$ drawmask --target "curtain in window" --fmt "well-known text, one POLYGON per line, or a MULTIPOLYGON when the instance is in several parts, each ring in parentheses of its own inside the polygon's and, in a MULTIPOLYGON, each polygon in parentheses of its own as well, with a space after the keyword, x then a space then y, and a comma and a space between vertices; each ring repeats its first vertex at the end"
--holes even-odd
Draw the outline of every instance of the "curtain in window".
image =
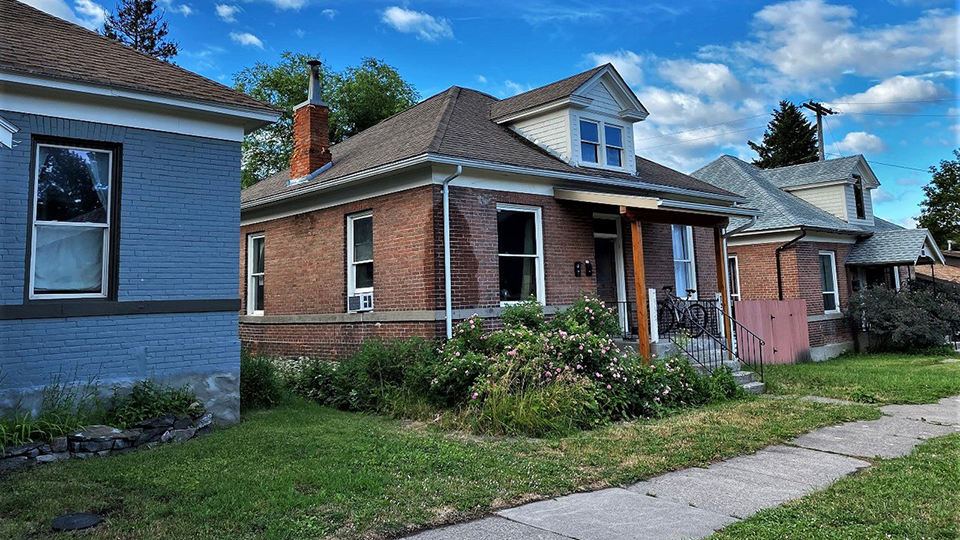
POLYGON ((40 225, 36 230, 34 266, 34 290, 38 293, 81 292, 98 292, 102 291, 103 267, 103 251, 105 232, 104 228, 44 226, 40 225))
MULTIPOLYGON (((531 295, 536 296, 536 286, 535 265, 536 259, 532 258, 523 258, 523 264, 521 294, 521 298, 525 299, 530 297, 531 295)), ((536 254, 535 225, 530 213, 531 219, 526 219, 523 232, 524 236, 524 253, 536 254)))
POLYGON ((675 225, 672 228, 673 253, 675 277, 676 296, 683 298, 689 295, 686 291, 696 289, 696 285, 693 283, 692 258, 692 246, 689 245, 689 239, 687 227, 675 225))

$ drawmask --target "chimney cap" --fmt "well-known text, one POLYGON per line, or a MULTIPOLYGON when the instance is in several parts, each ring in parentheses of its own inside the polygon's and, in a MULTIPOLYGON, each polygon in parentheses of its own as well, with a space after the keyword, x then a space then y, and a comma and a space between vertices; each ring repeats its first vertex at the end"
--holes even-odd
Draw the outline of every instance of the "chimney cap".
POLYGON ((310 67, 308 91, 308 95, 306 101, 298 105, 295 109, 308 105, 316 105, 328 107, 321 97, 321 87, 319 74, 321 63, 318 59, 312 59, 306 62, 310 67))
POLYGON ((320 60, 316 59, 312 59, 307 61, 307 64, 312 67, 318 67, 322 64, 320 60))

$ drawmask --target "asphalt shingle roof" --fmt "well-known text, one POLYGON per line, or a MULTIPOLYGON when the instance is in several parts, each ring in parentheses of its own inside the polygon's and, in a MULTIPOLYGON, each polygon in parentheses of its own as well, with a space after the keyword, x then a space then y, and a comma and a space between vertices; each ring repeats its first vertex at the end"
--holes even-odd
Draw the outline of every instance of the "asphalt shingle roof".
POLYGON ((520 94, 497 102, 490 107, 490 117, 495 119, 543 105, 569 96, 598 72, 607 66, 602 65, 561 80, 520 94))
POLYGON ((294 196, 301 191, 332 180, 427 153, 571 174, 613 179, 639 181, 664 187, 691 190, 707 195, 736 196, 731 192, 642 158, 636 157, 638 175, 575 167, 547 152, 508 128, 491 120, 491 109, 501 101, 485 93, 458 87, 452 87, 330 148, 333 165, 309 180, 289 186, 289 170, 285 170, 242 191, 242 203, 252 203, 266 198, 294 196))
POLYGON ((915 263, 921 256, 928 234, 927 229, 904 229, 896 230, 879 231, 867 238, 859 240, 851 249, 846 260, 847 265, 911 264, 915 263))
POLYGON ((781 188, 787 188, 848 179, 857 171, 857 165, 862 158, 861 154, 818 162, 815 162, 762 170, 762 174, 772 183, 781 188))
MULTIPOLYGON (((726 154, 690 175, 694 177, 745 197, 750 200, 749 205, 764 212, 757 222, 749 231, 771 230, 801 226, 809 228, 855 234, 869 232, 862 227, 850 224, 798 197, 785 191, 768 179, 764 171, 754 165, 726 154)), ((748 222, 744 220, 731 220, 731 229, 748 222)))
POLYGON ((0 0, 0 70, 49 77, 122 89, 132 90, 225 105, 236 106, 275 112, 275 108, 226 86, 171 64, 156 59, 82 27, 51 15, 15 0, 0 0))

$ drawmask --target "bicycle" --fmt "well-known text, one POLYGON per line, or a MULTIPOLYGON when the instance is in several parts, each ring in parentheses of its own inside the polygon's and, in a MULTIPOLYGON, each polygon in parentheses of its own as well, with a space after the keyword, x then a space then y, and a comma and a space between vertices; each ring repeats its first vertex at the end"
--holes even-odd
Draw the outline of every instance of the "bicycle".
MULTIPOLYGON (((686 302, 672 294, 672 287, 663 287, 665 293, 664 299, 658 302, 658 325, 662 333, 668 333, 676 328, 685 329, 689 332, 691 338, 698 338, 706 332, 707 310, 699 304, 686 302)), ((688 294, 692 295, 696 290, 688 289, 688 294)))

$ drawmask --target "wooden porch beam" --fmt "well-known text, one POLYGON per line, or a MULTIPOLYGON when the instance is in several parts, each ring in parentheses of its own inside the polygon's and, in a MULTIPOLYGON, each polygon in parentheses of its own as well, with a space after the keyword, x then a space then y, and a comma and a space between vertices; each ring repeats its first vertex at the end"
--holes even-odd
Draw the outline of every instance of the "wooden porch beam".
POLYGON ((655 223, 685 225, 689 225, 699 227, 726 227, 729 221, 727 217, 704 214, 698 214, 685 212, 658 210, 641 209, 630 207, 620 206, 620 212, 623 218, 628 222, 639 221, 646 223, 655 223))
POLYGON ((651 354, 651 349, 649 328, 648 299, 646 285, 641 222, 632 220, 631 226, 633 259, 634 267, 634 284, 636 295, 638 326, 638 349, 644 366, 649 365, 651 354))
MULTIPOLYGON (((730 310, 728 290, 727 262, 723 245, 723 227, 717 226, 714 229, 714 237, 717 272, 717 284, 721 299, 721 304, 724 314, 730 315, 730 310)), ((733 345, 732 326, 729 318, 724 315, 723 320, 726 339, 729 351, 733 351, 733 345)))

